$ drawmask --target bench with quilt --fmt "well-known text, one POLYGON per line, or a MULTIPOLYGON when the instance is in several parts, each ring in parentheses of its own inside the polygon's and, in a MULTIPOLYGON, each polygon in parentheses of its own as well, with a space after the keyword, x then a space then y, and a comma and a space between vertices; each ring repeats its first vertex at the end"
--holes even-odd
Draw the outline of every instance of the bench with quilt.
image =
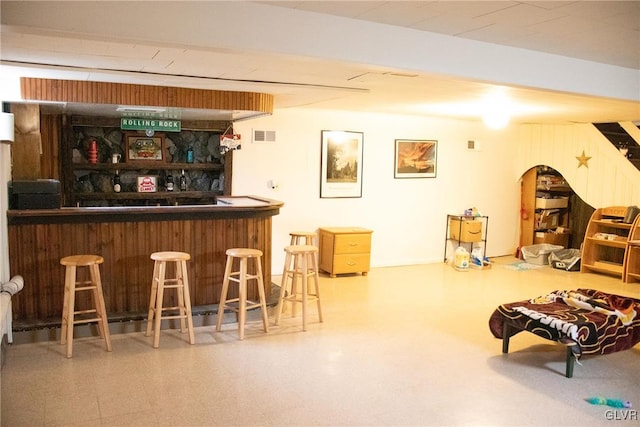
POLYGON ((548 340, 556 341, 567 346, 566 365, 566 377, 572 378, 574 361, 583 355, 607 354, 632 348, 640 341, 640 300, 628 297, 606 293, 591 289, 560 290, 529 300, 500 305, 492 314, 489 321, 490 330, 495 337, 503 340, 502 353, 508 353, 509 338, 522 331, 528 331, 548 340))

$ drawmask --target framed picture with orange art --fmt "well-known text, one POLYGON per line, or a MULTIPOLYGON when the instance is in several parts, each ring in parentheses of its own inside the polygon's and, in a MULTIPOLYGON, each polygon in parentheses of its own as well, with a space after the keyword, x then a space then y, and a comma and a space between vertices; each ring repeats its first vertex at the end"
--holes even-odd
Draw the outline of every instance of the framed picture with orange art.
POLYGON ((437 171, 437 140, 419 140, 395 139, 395 153, 394 178, 435 178, 437 171))

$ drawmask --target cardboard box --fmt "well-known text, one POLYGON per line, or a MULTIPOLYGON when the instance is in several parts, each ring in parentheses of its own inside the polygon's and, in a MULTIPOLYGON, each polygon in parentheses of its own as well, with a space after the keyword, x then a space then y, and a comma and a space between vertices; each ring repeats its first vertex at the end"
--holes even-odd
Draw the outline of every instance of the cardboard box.
POLYGON ((463 219, 451 218, 449 225, 449 239, 458 240, 462 242, 478 242, 482 240, 482 221, 470 219, 463 219))
POLYGON ((546 232, 535 232, 533 244, 549 243, 550 244, 563 246, 564 248, 568 247, 570 233, 546 232))
POLYGON ((568 207, 568 197, 562 197, 558 198, 536 198, 535 209, 545 209, 564 208, 568 207))
POLYGON ((535 214, 536 219, 535 224, 535 229, 539 230, 550 229, 554 229, 559 226, 560 216, 559 211, 551 211, 547 210, 540 213, 535 214))

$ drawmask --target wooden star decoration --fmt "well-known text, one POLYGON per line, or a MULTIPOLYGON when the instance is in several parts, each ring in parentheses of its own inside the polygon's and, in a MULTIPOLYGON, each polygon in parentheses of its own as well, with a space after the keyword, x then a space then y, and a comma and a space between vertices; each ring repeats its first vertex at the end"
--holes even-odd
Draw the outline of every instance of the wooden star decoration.
POLYGON ((588 167, 588 161, 593 157, 587 156, 586 157, 585 152, 583 149, 581 156, 576 156, 576 159, 579 161, 578 168, 584 165, 587 169, 588 167))

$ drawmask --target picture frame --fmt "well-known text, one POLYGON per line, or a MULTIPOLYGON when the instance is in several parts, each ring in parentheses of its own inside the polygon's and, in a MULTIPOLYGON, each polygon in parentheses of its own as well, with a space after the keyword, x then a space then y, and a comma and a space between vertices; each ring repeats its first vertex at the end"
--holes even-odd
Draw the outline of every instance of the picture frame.
POLYGON ((144 162, 156 164, 157 163, 165 163, 164 146, 164 135, 156 133, 152 136, 141 135, 137 133, 125 133, 125 158, 127 162, 144 162))
POLYGON ((394 178, 435 178, 437 174, 437 140, 425 140, 395 139, 394 174, 394 178))
POLYGON ((363 152, 364 132, 321 130, 321 165, 320 198, 357 198, 362 197, 363 169, 363 152))

